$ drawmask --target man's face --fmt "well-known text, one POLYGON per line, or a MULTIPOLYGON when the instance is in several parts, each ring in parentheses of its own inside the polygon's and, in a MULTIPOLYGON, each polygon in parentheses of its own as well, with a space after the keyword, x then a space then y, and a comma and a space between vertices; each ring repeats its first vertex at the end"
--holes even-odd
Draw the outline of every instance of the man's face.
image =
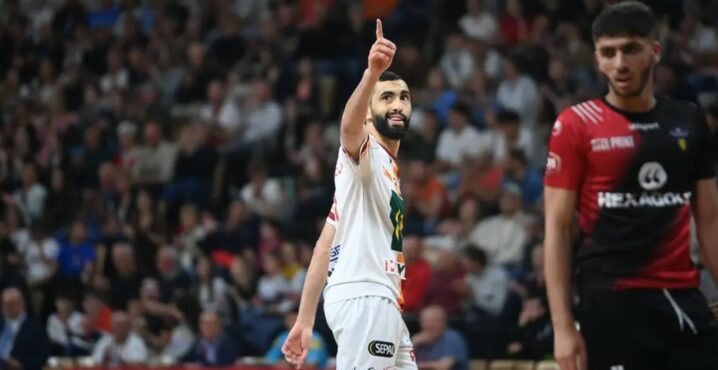
POLYGON ((394 80, 392 81, 381 81, 376 84, 369 106, 370 111, 369 114, 378 133, 390 140, 401 140, 408 129, 412 107, 408 87, 403 80, 394 80))
POLYGON ((423 311, 420 315, 420 324, 421 330, 430 334, 433 338, 438 339, 444 332, 446 328, 446 319, 442 311, 432 308, 428 308, 423 311))
POLYGON ((8 290, 2 293, 2 310, 3 316, 7 319, 14 319, 21 315, 24 310, 24 304, 23 299, 19 291, 15 290, 8 290))
POLYGON ((201 335, 204 339, 209 340, 213 340, 219 336, 222 328, 221 323, 219 319, 216 314, 211 314, 207 313, 202 315, 200 319, 200 329, 201 335))
POLYGON ((605 76, 612 91, 617 95, 624 98, 637 96, 644 90, 651 77, 653 69, 658 61, 661 47, 659 43, 645 38, 635 37, 602 37, 595 41, 595 56, 599 71, 605 76))

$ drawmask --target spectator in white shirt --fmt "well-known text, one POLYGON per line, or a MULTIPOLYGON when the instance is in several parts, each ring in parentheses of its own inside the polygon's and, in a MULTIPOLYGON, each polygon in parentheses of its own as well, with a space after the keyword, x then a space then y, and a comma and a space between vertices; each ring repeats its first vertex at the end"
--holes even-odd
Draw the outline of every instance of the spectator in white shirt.
POLYGON ((436 155, 438 168, 439 172, 444 172, 451 169, 456 169, 461 164, 465 157, 471 157, 476 156, 481 148, 478 144, 480 136, 477 130, 470 125, 471 110, 464 104, 458 103, 454 105, 449 113, 448 120, 449 126, 440 133, 436 155))
POLYGON ((456 90, 461 89, 470 76, 474 69, 476 64, 472 54, 465 44, 464 36, 460 33, 456 33, 448 36, 446 43, 446 50, 439 62, 439 66, 445 77, 450 87, 456 90))
POLYGON ((22 168, 21 179, 21 187, 14 192, 11 196, 4 196, 5 203, 9 205, 15 205, 19 210, 25 224, 30 225, 40 219, 43 215, 44 208, 47 195, 47 191, 45 187, 37 181, 37 175, 35 165, 30 163, 25 163, 22 168))
POLYGON ((240 198, 248 207, 254 213, 262 217, 272 217, 276 215, 283 199, 283 193, 281 185, 278 180, 267 177, 267 173, 262 164, 256 163, 249 168, 250 180, 240 191, 240 198))
POLYGON ((83 334, 83 316, 79 311, 75 310, 72 300, 67 297, 60 296, 55 299, 56 312, 50 315, 47 322, 47 332, 52 345, 51 354, 60 355, 64 354, 63 348, 69 346, 73 336, 78 336, 83 334))
MULTIPOLYGON (((508 156, 511 150, 519 149, 530 158, 532 158, 535 150, 534 146, 535 144, 531 130, 521 124, 519 115, 515 112, 506 109, 505 111, 499 112, 496 118, 500 134, 495 138, 496 140, 493 146, 494 151, 493 154, 494 160, 498 163, 503 162, 508 156)), ((538 165, 543 165, 543 159, 541 159, 538 165)))
POLYGON ((525 227, 525 218, 521 212, 522 204, 520 186, 508 182, 503 188, 499 201, 500 214, 484 219, 474 228, 469 237, 471 243, 481 247, 488 257, 489 263, 511 266, 517 266, 522 261, 524 248, 528 240, 528 236, 525 227))
POLYGON ((503 107, 517 112, 520 116, 522 125, 532 130, 536 127, 540 105, 540 95, 537 85, 532 78, 520 71, 517 58, 505 57, 503 65, 504 80, 498 85, 496 100, 503 107))
POLYGON ((458 23, 464 34, 474 39, 487 43, 494 43, 496 39, 498 31, 498 23, 494 16, 483 8, 482 0, 467 0, 466 5, 467 13, 459 19, 458 23))
POLYGON ((135 162, 132 166, 132 173, 135 180, 138 184, 147 185, 159 185, 166 184, 172 177, 175 160, 177 156, 177 149, 175 144, 163 140, 161 128, 156 122, 149 122, 145 124, 144 133, 144 144, 135 150, 135 162))
POLYGON ((226 91, 224 83, 220 80, 214 80, 209 85, 207 91, 208 104, 201 108, 200 113, 200 118, 205 122, 211 125, 212 128, 220 130, 221 136, 231 136, 240 129, 240 113, 238 105, 234 98, 226 96, 226 91))
POLYGON ((510 280, 507 272, 502 268, 494 265, 488 264, 486 253, 478 247, 471 245, 466 248, 462 262, 467 273, 465 279, 464 286, 460 289, 471 303, 472 308, 477 309, 481 312, 492 317, 499 317, 503 312, 509 293, 509 288, 510 280))
POLYGON ((255 80, 252 85, 252 90, 250 95, 244 105, 244 113, 242 123, 241 143, 245 145, 250 145, 261 144, 273 138, 281 126, 282 118, 282 108, 276 101, 272 99, 270 86, 265 80, 255 80))
POLYGON ((112 334, 107 334, 97 342, 93 350, 92 358, 97 365, 105 367, 112 366, 141 365, 148 360, 148 351, 145 342, 136 334, 131 331, 131 321, 129 315, 121 310, 112 314, 111 320, 112 334))

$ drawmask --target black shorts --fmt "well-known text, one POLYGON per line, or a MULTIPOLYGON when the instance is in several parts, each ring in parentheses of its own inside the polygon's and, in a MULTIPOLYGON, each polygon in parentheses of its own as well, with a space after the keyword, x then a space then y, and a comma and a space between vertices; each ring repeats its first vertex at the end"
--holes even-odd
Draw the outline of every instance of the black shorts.
POLYGON ((698 289, 670 290, 648 289, 620 291, 587 290, 581 291, 581 299, 577 314, 581 332, 585 340, 588 354, 589 370, 718 370, 718 322, 709 310, 707 301, 698 289))

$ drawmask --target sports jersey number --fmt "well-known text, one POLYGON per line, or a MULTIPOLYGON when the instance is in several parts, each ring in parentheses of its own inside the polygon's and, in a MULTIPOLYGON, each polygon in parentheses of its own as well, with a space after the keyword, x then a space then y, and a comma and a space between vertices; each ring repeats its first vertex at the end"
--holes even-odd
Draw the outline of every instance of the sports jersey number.
POLYGON ((393 227, 391 249, 395 251, 401 252, 402 250, 404 222, 404 202, 394 190, 392 194, 390 202, 391 211, 390 212, 390 216, 393 227))

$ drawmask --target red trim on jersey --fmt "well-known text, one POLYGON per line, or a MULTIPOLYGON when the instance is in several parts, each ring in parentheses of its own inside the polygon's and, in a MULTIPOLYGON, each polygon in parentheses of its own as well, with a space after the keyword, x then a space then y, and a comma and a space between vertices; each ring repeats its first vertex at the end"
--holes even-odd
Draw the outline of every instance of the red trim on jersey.
POLYGON ((683 289, 696 287, 699 283, 699 272, 691 260, 690 241, 690 226, 691 210, 689 204, 678 209, 674 223, 669 228, 670 232, 655 252, 656 259, 642 269, 633 277, 617 280, 614 286, 615 289, 651 288, 683 289))
POLYGON ((393 153, 385 146, 383 144, 380 140, 375 137, 376 140, 380 147, 382 147, 393 160, 398 162, 397 159, 393 153))

